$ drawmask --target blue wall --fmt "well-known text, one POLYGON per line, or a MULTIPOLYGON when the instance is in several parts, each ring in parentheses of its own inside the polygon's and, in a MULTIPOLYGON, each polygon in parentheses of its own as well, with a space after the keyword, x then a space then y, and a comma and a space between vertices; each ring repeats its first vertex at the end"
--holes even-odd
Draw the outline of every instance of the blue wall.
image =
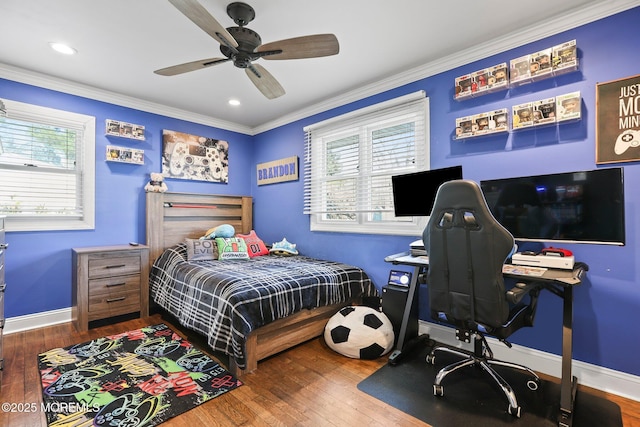
POLYGON ((167 184, 171 191, 243 195, 251 193, 251 172, 254 168, 251 137, 245 135, 83 98, 0 79, 0 98, 13 100, 95 116, 96 120, 96 215, 95 230, 76 231, 26 232, 7 232, 8 249, 6 255, 6 316, 11 317, 71 307, 71 248, 98 245, 125 244, 132 241, 145 242, 145 200, 143 187, 149 181, 149 173, 161 171, 162 130, 167 129, 229 141, 229 184, 207 183, 168 179, 167 184), (144 125, 146 140, 141 142, 124 138, 105 136, 105 122, 106 118, 144 125), (145 153, 145 165, 135 165, 104 161, 107 144, 143 149, 145 153))
MULTIPOLYGON (((591 169, 595 169, 595 83, 640 74, 640 60, 635 53, 640 42, 640 7, 453 70, 262 133, 253 137, 0 79, 0 97, 96 116, 96 230, 86 231, 31 233, 23 232, 8 233, 6 315, 10 317, 71 307, 71 247, 145 241, 143 188, 150 172, 160 171, 161 130, 168 129, 228 140, 230 145, 229 184, 198 183, 189 181, 167 180, 171 191, 254 195, 254 228, 268 244, 285 238, 295 243, 303 254, 361 265, 379 287, 386 283, 390 266, 382 261, 386 255, 406 250, 413 237, 309 232, 309 217, 303 214, 303 180, 257 187, 255 173, 255 164, 296 155, 303 159, 303 127, 334 116, 418 90, 425 90, 430 99, 431 121, 431 158, 433 168, 462 164, 466 178, 475 180, 591 169), (453 101, 453 83, 455 77, 576 38, 581 63, 579 72, 461 102, 453 101), (577 123, 458 142, 452 141, 455 118, 558 95, 581 90, 583 119, 577 123), (138 142, 103 136, 106 118, 136 123, 146 126, 146 142, 138 142), (104 162, 103 154, 108 143, 145 149, 145 165, 139 166, 104 162)), ((640 310, 640 282, 636 264, 640 242, 636 217, 640 195, 633 184, 640 181, 640 165, 635 162, 615 165, 624 167, 626 186, 627 245, 623 247, 595 245, 563 245, 591 267, 586 280, 575 292, 574 357, 585 362, 640 376, 640 367, 634 355, 640 352, 640 342, 633 332, 640 310)), ((515 343, 561 355, 561 300, 548 292, 542 296, 536 326, 513 336, 515 343)), ((422 292, 422 317, 426 319, 426 301, 422 292)))
MULTIPOLYGON (((293 155, 303 156, 303 127, 346 112, 418 90, 425 90, 430 100, 431 144, 431 167, 436 168, 462 164, 465 177, 474 180, 595 169, 595 87, 598 83, 640 74, 640 59, 634 54, 640 41, 640 7, 407 85, 255 136, 255 161, 259 163, 293 155), (455 77, 541 50, 577 38, 581 71, 460 102, 453 100, 453 85, 455 77), (580 122, 460 141, 452 141, 456 118, 573 92, 581 91, 583 117, 580 122)), ((640 310, 640 282, 636 264, 640 239, 636 218, 640 196, 633 183, 640 182, 640 164, 633 162, 612 165, 624 167, 625 181, 627 245, 623 247, 596 245, 563 245, 574 252, 577 258, 591 266, 586 280, 575 292, 574 333, 574 359, 640 376, 640 366, 633 355, 640 351, 640 341, 628 330, 637 324, 640 310)), ((302 253, 318 257, 335 259, 363 266, 379 287, 385 284, 391 267, 382 260, 386 255, 406 250, 413 237, 309 232, 309 217, 302 214, 302 181, 253 188, 255 208, 254 226, 267 242, 279 241, 283 236, 297 244, 302 253)), ((540 302, 536 327, 524 330, 512 337, 515 343, 561 355, 562 301, 555 295, 544 293, 540 302)), ((427 320, 426 292, 421 292, 421 317, 427 320)))

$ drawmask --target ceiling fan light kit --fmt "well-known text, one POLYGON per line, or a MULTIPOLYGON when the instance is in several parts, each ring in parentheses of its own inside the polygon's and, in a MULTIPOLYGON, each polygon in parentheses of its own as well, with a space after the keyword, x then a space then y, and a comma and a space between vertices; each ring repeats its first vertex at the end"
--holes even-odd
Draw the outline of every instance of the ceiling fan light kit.
POLYGON ((285 90, 275 78, 262 66, 253 62, 261 58, 267 60, 282 60, 312 58, 334 55, 339 53, 339 43, 334 34, 319 34, 286 39, 262 45, 261 35, 245 26, 255 18, 255 10, 247 4, 242 2, 232 2, 227 7, 227 13, 237 26, 225 28, 196 0, 169 0, 170 3, 195 24, 220 43, 220 50, 225 58, 211 58, 189 62, 156 70, 154 73, 164 76, 172 76, 205 68, 227 62, 231 62, 238 68, 244 69, 249 78, 265 97, 272 99, 285 95, 285 90))

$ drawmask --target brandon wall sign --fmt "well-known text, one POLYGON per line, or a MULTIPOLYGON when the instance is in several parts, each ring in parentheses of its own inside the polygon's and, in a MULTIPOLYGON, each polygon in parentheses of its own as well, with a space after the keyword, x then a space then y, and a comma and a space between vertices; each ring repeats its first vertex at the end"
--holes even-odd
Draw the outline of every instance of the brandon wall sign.
POLYGON ((298 156, 294 156, 264 163, 257 164, 257 185, 261 185, 298 180, 298 156))

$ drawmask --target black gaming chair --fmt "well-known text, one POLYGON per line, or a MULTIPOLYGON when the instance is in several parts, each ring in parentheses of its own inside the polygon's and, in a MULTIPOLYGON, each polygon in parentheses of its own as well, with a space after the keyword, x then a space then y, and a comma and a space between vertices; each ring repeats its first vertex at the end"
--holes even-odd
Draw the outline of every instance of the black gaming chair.
POLYGON ((434 395, 443 396, 442 382, 447 375, 467 366, 478 366, 488 373, 503 391, 508 401, 508 413, 520 418, 521 409, 512 388, 491 365, 513 368, 525 371, 533 378, 526 384, 533 390, 538 388, 539 378, 530 368, 495 359, 484 335, 496 337, 510 347, 506 338, 521 327, 533 325, 539 287, 520 283, 506 292, 502 272, 503 264, 514 248, 514 237, 495 220, 488 208, 481 189, 475 182, 467 180, 456 180, 444 183, 438 190, 431 215, 423 234, 423 239, 429 258, 427 281, 431 314, 433 319, 455 326, 457 339, 468 342, 474 337, 474 352, 440 346, 435 347, 427 357, 427 362, 435 363, 436 352, 442 351, 458 355, 464 359, 443 368, 437 374, 434 384, 434 395))

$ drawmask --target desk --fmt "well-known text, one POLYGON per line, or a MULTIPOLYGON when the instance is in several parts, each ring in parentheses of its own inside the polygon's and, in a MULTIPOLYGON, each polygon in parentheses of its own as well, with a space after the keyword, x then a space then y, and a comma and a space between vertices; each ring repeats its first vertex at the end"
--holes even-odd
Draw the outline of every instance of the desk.
MULTIPOLYGON (((585 273, 589 269, 586 264, 577 262, 572 270, 548 269, 540 276, 521 274, 524 269, 512 269, 508 263, 503 270, 504 276, 515 279, 521 282, 536 282, 549 291, 563 299, 562 354, 561 388, 560 393, 560 411, 557 424, 561 427, 572 427, 573 411, 577 386, 577 378, 572 375, 572 351, 573 289, 580 284, 585 273)), ((398 342, 389 359, 392 364, 396 363, 401 359, 403 351, 408 351, 404 338, 409 318, 409 312, 413 298, 415 298, 421 275, 425 273, 428 268, 429 262, 426 256, 413 257, 407 252, 386 256, 385 261, 393 264, 410 266, 414 268, 411 280, 398 342)))

